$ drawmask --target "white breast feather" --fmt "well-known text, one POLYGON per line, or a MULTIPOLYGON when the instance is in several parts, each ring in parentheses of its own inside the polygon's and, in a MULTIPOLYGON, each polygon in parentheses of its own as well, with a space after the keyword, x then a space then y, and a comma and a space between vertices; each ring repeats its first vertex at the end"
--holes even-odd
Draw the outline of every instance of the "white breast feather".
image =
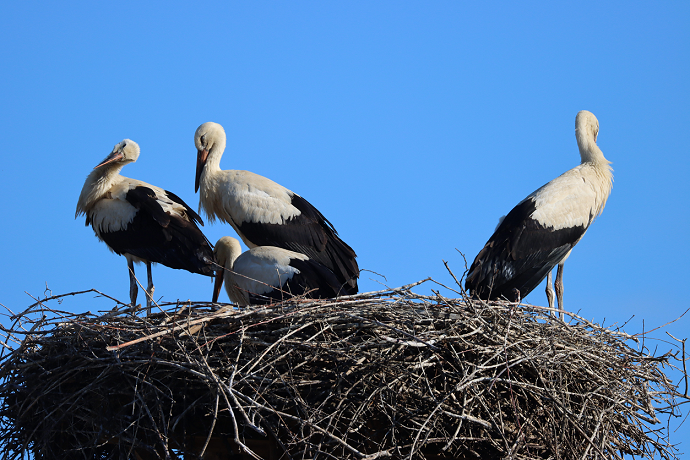
POLYGON ((96 235, 100 238, 103 233, 108 233, 123 230, 131 223, 137 212, 136 208, 127 202, 119 199, 110 199, 104 198, 95 203, 89 213, 89 217, 96 235))
POLYGON ((103 197, 95 203, 88 213, 97 236, 100 238, 102 233, 113 232, 125 229, 139 211, 126 200, 127 193, 136 187, 147 187, 154 191, 156 200, 165 212, 172 215, 186 216, 184 207, 168 198, 163 189, 144 182, 122 176, 120 181, 113 185, 103 197))

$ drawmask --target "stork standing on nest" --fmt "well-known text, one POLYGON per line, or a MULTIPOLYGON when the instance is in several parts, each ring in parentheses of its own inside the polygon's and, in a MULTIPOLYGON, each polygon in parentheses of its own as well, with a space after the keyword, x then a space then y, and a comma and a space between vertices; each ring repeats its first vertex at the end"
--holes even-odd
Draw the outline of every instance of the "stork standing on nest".
POLYGON ((200 217, 181 199, 173 193, 141 181, 121 176, 119 172, 125 165, 136 161, 140 152, 139 146, 133 141, 126 139, 116 145, 113 150, 87 177, 77 204, 75 218, 82 214, 86 214, 86 225, 91 224, 97 237, 115 253, 126 256, 129 270, 131 304, 135 307, 138 290, 133 264, 140 261, 146 264, 148 277, 147 300, 147 311, 149 315, 154 288, 150 263, 155 262, 177 269, 184 269, 194 273, 213 276, 214 264, 212 249, 208 241, 196 224, 204 225, 200 217))
POLYGON ((495 300, 505 298, 511 301, 518 301, 526 296, 547 276, 546 293, 550 308, 554 309, 554 292, 552 286, 552 269, 558 265, 555 287, 559 309, 563 312, 563 267, 574 246, 578 243, 594 220, 603 210, 612 187, 613 176, 610 164, 596 144, 599 127, 597 118, 587 110, 577 113, 575 133, 582 163, 538 189, 523 200, 502 219, 494 233, 475 259, 469 270, 465 286, 470 293, 484 300, 495 300))
POLYGON ((266 246, 255 247, 243 253, 239 241, 226 235, 217 241, 214 251, 217 263, 224 269, 216 271, 216 279, 213 296, 213 302, 217 302, 223 282, 225 280, 226 291, 231 301, 242 306, 253 304, 266 304, 305 294, 312 298, 332 298, 337 296, 340 291, 340 283, 331 270, 303 254, 276 247, 266 246))
POLYGON ((195 185, 195 192, 200 190, 200 208, 204 210, 210 223, 216 218, 231 225, 249 248, 260 246, 275 246, 306 255, 311 259, 324 265, 335 274, 341 285, 337 295, 357 294, 357 281, 359 270, 354 250, 341 240, 331 223, 313 206, 304 198, 271 180, 248 171, 238 170, 221 170, 219 164, 226 145, 226 135, 222 125, 207 121, 195 131, 195 145, 198 150, 195 185))

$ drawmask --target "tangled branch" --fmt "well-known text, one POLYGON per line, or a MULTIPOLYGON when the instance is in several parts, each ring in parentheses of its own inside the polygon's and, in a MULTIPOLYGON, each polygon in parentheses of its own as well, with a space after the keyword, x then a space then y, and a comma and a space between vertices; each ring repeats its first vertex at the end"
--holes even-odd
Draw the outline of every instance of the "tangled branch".
POLYGON ((500 302, 488 303, 413 293, 409 287, 330 300, 295 299, 276 305, 238 309, 205 303, 162 303, 163 313, 141 318, 129 310, 77 315, 48 308, 50 300, 40 301, 13 319, 13 327, 6 329, 0 373, 0 457, 17 460, 28 450, 37 458, 200 458, 217 439, 223 439, 237 452, 257 458, 375 459, 489 458, 618 459, 631 455, 647 458, 677 458, 661 417, 679 416, 679 401, 687 400, 662 370, 683 360, 672 353, 656 357, 632 347, 636 337, 589 322, 572 314, 570 324, 555 318, 544 308, 500 302), (275 457, 262 450, 261 442, 271 444, 275 457))

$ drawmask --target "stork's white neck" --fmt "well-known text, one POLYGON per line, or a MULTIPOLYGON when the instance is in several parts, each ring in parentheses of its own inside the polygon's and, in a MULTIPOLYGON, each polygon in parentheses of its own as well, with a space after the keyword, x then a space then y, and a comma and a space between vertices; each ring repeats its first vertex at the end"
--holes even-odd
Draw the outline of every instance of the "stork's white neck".
POLYGON ((234 268, 235 262, 241 253, 241 248, 238 243, 236 249, 234 246, 229 250, 225 264, 226 270, 232 271, 234 268))
POLYGON ((576 117, 575 129, 576 133, 576 138, 580 153, 582 163, 590 163, 607 165, 611 162, 607 161, 602 152, 597 145, 596 142, 599 131, 599 123, 595 116, 589 111, 583 110, 578 113, 576 117))
POLYGON ((603 210, 612 187, 613 179, 612 169, 608 160, 604 157, 603 153, 596 143, 599 130, 599 124, 597 119, 591 112, 585 111, 580 111, 576 118, 576 138, 581 157, 582 168, 580 170, 582 174, 588 175, 596 196, 592 211, 594 217, 598 216, 603 210), (592 171, 589 174, 585 171, 592 171))
POLYGON ((578 129, 576 132, 576 138, 581 157, 581 163, 596 163, 609 164, 610 162, 604 157, 603 153, 596 143, 595 138, 593 133, 578 129))
POLYGON ((242 249, 238 240, 234 238, 225 236, 221 238, 216 244, 215 253, 217 261, 228 271, 232 271, 236 260, 242 254, 242 249))
POLYGON ((209 171, 216 172, 220 170, 220 162, 223 154, 226 147, 226 139, 224 135, 222 136, 219 135, 214 138, 212 146, 210 147, 208 156, 205 167, 205 171, 209 171))
POLYGON ((103 197, 122 176, 119 174, 125 163, 113 163, 94 170, 88 175, 81 192, 76 211, 75 217, 82 213, 86 213, 93 205, 97 201, 103 197))
POLYGON ((224 152, 226 144, 226 139, 224 131, 220 130, 213 133, 212 137, 207 141, 208 153, 207 159, 200 177, 200 187, 199 191, 200 195, 199 209, 203 211, 211 224, 217 217, 222 220, 226 220, 221 212, 222 208, 222 204, 221 195, 217 193, 218 185, 221 176, 220 161, 224 152))
POLYGON ((220 162, 226 146, 226 138, 224 132, 215 132, 212 138, 208 144, 209 145, 208 156, 201 175, 200 179, 201 197, 201 201, 208 212, 210 210, 206 205, 209 199, 207 195, 209 191, 215 188, 212 183, 214 176, 221 172, 220 166, 220 162))

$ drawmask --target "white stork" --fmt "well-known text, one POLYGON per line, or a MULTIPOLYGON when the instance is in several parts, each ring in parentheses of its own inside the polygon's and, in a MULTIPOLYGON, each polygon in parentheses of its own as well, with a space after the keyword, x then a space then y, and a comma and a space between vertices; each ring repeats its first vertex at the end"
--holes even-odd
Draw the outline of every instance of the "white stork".
POLYGON ((91 224, 97 237, 115 253, 125 256, 129 267, 131 304, 135 307, 138 290, 132 263, 143 262, 147 265, 148 284, 147 293, 147 310, 149 315, 154 288, 152 280, 151 262, 161 263, 169 267, 212 276, 214 269, 213 253, 209 242, 196 225, 203 223, 198 215, 182 200, 175 194, 144 182, 124 177, 119 174, 124 165, 136 161, 140 152, 139 146, 132 140, 126 139, 116 145, 112 151, 87 177, 77 204, 75 218, 82 214, 86 214, 86 225, 91 224))
POLYGON ((217 302, 222 285, 225 280, 226 291, 231 301, 242 306, 253 304, 266 304, 307 293, 310 298, 334 298, 341 292, 341 284, 332 271, 319 262, 312 260, 305 255, 277 247, 267 246, 254 247, 243 253, 239 241, 226 235, 217 241, 214 251, 217 263, 224 269, 216 271, 216 279, 213 296, 213 302, 217 302))
POLYGON ((226 145, 226 135, 222 125, 207 121, 195 131, 195 145, 198 152, 195 185, 195 192, 200 190, 200 209, 204 210, 211 223, 216 218, 231 225, 249 248, 260 246, 275 246, 303 254, 329 268, 339 280, 342 287, 338 295, 356 294, 359 271, 354 250, 341 240, 331 223, 313 206, 304 198, 271 180, 248 171, 238 170, 221 170, 219 164, 226 145))
POLYGON ((555 287, 559 309, 563 312, 563 266, 571 251, 603 209, 612 188, 613 176, 610 164, 596 144, 599 127, 597 118, 589 111, 581 111, 576 115, 575 132, 582 163, 538 189, 523 200, 504 217, 469 269, 465 287, 472 294, 484 300, 507 299, 514 302, 526 296, 547 276, 546 293, 550 308, 554 309, 554 295, 551 274, 553 268, 558 265, 555 287))

